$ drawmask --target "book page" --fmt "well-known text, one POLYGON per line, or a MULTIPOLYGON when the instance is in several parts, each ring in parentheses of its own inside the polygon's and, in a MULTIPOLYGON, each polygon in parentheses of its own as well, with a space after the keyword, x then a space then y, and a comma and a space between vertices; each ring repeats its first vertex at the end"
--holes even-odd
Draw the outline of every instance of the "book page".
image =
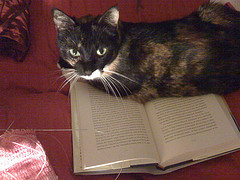
POLYGON ((239 133, 230 115, 226 113, 226 109, 222 109, 223 103, 219 104, 219 97, 214 95, 207 95, 203 96, 190 97, 178 98, 163 98, 155 100, 150 103, 146 104, 146 107, 154 136, 160 156, 160 161, 163 166, 169 165, 172 163, 177 163, 186 160, 194 159, 196 157, 211 155, 215 154, 210 148, 215 149, 216 153, 221 153, 227 150, 225 145, 228 144, 230 149, 235 147, 230 143, 234 142, 239 148, 239 133))
POLYGON ((80 163, 82 162, 82 158, 79 140, 80 139, 79 134, 79 123, 77 119, 77 117, 76 102, 73 100, 76 98, 75 91, 71 91, 71 109, 72 127, 72 134, 73 154, 73 158, 74 172, 78 172, 81 171, 82 168, 80 163))
POLYGON ((87 84, 79 82, 77 82, 75 86, 77 108, 79 125, 82 130, 79 138, 81 138, 82 162, 83 162, 82 166, 85 170, 95 169, 99 167, 112 165, 112 168, 117 167, 129 167, 130 165, 134 165, 146 163, 158 163, 158 157, 149 125, 144 107, 140 104, 134 101, 118 99, 98 90, 87 84))

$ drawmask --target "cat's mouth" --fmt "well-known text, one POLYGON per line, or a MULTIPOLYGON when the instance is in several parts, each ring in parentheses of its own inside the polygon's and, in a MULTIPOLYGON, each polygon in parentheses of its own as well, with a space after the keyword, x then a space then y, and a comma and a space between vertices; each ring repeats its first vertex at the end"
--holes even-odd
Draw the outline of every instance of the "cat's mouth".
POLYGON ((102 74, 102 70, 101 72, 99 69, 96 70, 92 72, 91 71, 87 71, 86 70, 85 75, 80 75, 81 78, 88 80, 93 80, 97 78, 100 78, 102 74))

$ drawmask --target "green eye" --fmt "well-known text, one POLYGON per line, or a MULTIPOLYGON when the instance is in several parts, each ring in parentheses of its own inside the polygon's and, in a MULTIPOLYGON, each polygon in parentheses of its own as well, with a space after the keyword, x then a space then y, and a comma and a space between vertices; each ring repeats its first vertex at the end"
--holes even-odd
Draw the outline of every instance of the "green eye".
POLYGON ((97 54, 100 56, 103 56, 107 51, 107 49, 105 48, 100 48, 97 50, 97 54))
POLYGON ((75 57, 79 57, 80 55, 79 51, 78 51, 74 49, 70 49, 69 51, 72 56, 75 57))

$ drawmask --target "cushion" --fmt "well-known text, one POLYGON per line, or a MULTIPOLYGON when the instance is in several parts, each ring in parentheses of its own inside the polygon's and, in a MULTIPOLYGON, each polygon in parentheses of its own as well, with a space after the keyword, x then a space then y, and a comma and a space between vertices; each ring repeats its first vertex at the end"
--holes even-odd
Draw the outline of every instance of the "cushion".
POLYGON ((29 0, 0 0, 0 54, 10 56, 14 58, 15 60, 19 61, 23 61, 24 58, 29 48, 30 43, 29 28, 29 6, 31 1, 29 0))

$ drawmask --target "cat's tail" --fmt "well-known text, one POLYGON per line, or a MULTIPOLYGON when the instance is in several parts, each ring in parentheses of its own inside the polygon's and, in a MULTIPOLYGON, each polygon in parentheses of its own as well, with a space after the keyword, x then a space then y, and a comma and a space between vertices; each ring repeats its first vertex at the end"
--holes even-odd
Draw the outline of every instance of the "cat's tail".
POLYGON ((199 8, 198 13, 199 17, 204 21, 206 22, 210 22, 210 23, 227 27, 234 27, 238 29, 239 28, 240 30, 240 12, 237 11, 225 5, 224 5, 217 3, 211 2, 209 3, 204 4, 199 8))

